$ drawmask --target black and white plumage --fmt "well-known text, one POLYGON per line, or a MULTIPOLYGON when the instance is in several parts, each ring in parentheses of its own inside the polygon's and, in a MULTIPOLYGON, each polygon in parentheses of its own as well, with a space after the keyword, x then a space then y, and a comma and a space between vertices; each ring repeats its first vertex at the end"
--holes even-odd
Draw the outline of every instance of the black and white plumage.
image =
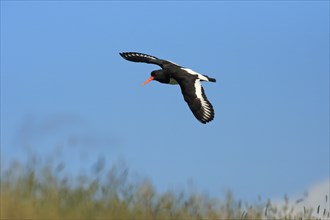
POLYGON ((160 83, 171 84, 179 84, 180 88, 185 100, 193 114, 200 122, 204 124, 209 122, 214 119, 214 110, 212 104, 208 100, 206 96, 203 88, 200 81, 216 82, 216 80, 205 75, 200 74, 190 69, 181 66, 177 64, 167 60, 160 59, 156 57, 149 55, 141 53, 133 52, 124 52, 119 54, 125 59, 129 61, 136 62, 141 62, 151 64, 155 64, 161 67, 163 69, 156 70, 151 72, 151 77, 143 84, 146 84, 153 80, 159 81, 160 83))

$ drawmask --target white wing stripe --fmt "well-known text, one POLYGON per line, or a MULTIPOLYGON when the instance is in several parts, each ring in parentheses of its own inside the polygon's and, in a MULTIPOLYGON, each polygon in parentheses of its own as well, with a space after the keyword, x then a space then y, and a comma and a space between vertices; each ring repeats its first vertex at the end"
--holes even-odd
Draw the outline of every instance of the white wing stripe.
POLYGON ((151 58, 149 59, 158 60, 154 57, 146 54, 135 53, 128 53, 127 56, 132 57, 130 56, 142 57, 151 58))
POLYGON ((204 101, 205 103, 205 101, 202 96, 201 84, 199 79, 197 79, 196 78, 195 83, 194 85, 197 98, 199 98, 203 104, 204 101))
POLYGON ((201 109, 200 110, 202 115, 201 116, 201 120, 203 124, 212 120, 214 116, 214 113, 211 105, 207 100, 205 97, 205 94, 203 94, 203 89, 201 85, 201 79, 196 79, 194 85, 196 98, 200 101, 201 105, 201 109))
POLYGON ((194 86, 195 88, 195 92, 197 97, 201 102, 202 109, 204 114, 203 113, 203 118, 204 120, 208 120, 212 115, 210 107, 204 98, 203 99, 202 92, 202 87, 200 81, 200 79, 196 79, 194 86))
POLYGON ((184 70, 189 74, 193 75, 197 75, 199 79, 206 81, 209 81, 208 78, 203 75, 192 70, 188 68, 180 68, 184 70))

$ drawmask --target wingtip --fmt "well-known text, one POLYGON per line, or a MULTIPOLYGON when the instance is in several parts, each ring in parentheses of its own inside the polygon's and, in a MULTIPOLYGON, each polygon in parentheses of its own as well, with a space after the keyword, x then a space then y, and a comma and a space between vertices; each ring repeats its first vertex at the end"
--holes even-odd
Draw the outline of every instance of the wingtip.
POLYGON ((126 59, 128 57, 132 56, 132 54, 136 53, 134 52, 122 52, 118 53, 121 54, 119 55, 126 59))
POLYGON ((122 58, 126 59, 127 58, 126 54, 128 53, 126 52, 119 52, 119 54, 122 58))

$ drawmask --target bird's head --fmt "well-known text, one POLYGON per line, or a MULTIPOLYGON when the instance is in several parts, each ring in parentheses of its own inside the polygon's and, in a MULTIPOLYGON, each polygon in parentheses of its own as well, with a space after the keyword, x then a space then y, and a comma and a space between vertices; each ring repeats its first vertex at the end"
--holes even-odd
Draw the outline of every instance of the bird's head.
POLYGON ((145 85, 153 80, 155 80, 161 83, 169 83, 170 79, 170 77, 168 75, 164 74, 163 70, 155 70, 151 72, 151 76, 142 84, 145 85))

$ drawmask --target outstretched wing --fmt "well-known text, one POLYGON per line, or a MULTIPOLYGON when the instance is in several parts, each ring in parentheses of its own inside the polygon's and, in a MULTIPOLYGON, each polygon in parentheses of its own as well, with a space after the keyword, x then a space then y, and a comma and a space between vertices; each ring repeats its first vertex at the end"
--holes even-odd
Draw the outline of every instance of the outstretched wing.
POLYGON ((119 53, 123 58, 129 61, 136 62, 141 62, 151 64, 155 64, 161 67, 161 68, 165 68, 168 65, 174 65, 178 66, 178 65, 172 62, 165 60, 163 60, 153 56, 141 53, 135 52, 121 52, 123 53, 119 53))
POLYGON ((208 100, 205 94, 203 87, 201 86, 200 79, 196 78, 198 79, 193 80, 189 83, 179 83, 181 88, 182 93, 184 97, 184 99, 187 103, 190 109, 194 115, 200 122, 204 124, 209 122, 213 120, 214 118, 214 110, 212 105, 208 100))

